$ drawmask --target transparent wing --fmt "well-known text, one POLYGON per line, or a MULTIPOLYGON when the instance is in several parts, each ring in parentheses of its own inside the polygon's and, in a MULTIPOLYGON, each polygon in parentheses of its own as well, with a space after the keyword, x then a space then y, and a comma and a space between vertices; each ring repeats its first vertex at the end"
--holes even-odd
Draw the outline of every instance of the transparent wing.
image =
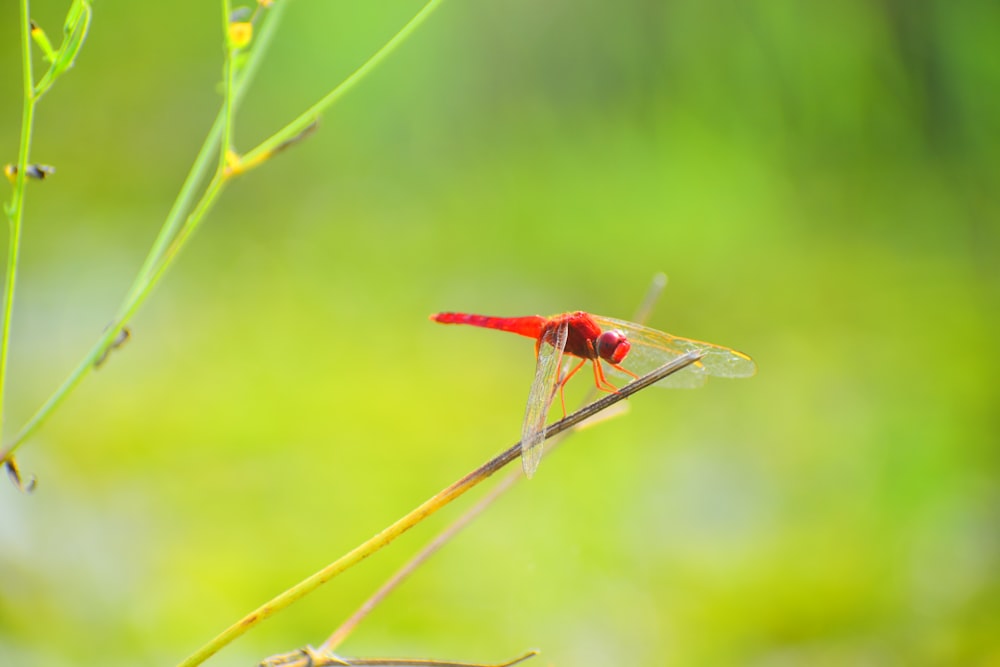
POLYGON ((542 456, 545 437, 545 427, 548 411, 556 392, 560 365, 567 338, 568 322, 563 322, 558 328, 546 330, 543 334, 537 356, 535 376, 529 394, 522 429, 522 466, 527 478, 531 478, 538 466, 542 456))
MULTIPOLYGON (((702 386, 709 376, 733 378, 748 377, 756 373, 756 365, 750 357, 733 349, 713 344, 679 337, 630 322, 599 316, 591 316, 603 330, 620 329, 625 332, 632 346, 628 355, 621 365, 634 373, 642 375, 691 350, 702 352, 704 356, 697 362, 661 381, 657 386, 680 388, 692 388, 702 386)), ((617 371, 610 370, 619 377, 627 377, 617 371)))

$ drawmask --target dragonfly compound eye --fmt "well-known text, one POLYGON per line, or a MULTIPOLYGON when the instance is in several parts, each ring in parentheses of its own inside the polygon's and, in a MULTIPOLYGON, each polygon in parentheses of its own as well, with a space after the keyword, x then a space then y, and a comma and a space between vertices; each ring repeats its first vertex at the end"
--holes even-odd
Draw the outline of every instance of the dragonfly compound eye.
POLYGON ((603 332, 597 339, 596 344, 596 350, 600 358, 615 364, 621 363, 625 358, 629 351, 631 346, 624 332, 616 329, 603 332))

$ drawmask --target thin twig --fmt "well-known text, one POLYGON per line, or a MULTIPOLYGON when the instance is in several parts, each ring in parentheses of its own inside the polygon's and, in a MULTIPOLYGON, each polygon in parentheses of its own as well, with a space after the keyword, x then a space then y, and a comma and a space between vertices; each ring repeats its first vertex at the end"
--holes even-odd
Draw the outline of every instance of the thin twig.
MULTIPOLYGON (((342 572, 386 546, 407 531, 521 456, 521 442, 513 446, 455 482, 371 538, 312 575, 272 599, 233 624, 180 663, 178 667, 193 667, 200 664, 253 627, 312 592, 342 572)), ((658 368, 614 393, 610 394, 546 428, 546 438, 550 438, 569 429, 590 417, 695 362, 702 357, 702 353, 691 351, 658 368)))
POLYGON ((5 393, 13 303, 15 293, 28 164, 36 102, 33 92, 33 82, 30 29, 30 9, 28 0, 20 0, 20 25, 22 52, 22 77, 23 93, 21 134, 14 190, 10 205, 6 208, 9 224, 8 253, 2 303, 0 310, 0 374, 0 433, 2 433, 5 398, 5 393))
POLYGON ((323 667, 356 666, 413 667, 511 667, 537 655, 539 651, 532 651, 507 662, 491 664, 433 660, 434 659, 380 658, 352 658, 340 656, 331 653, 307 647, 290 653, 273 656, 259 663, 258 667, 323 667))
POLYGON ((273 153, 277 147, 298 135, 321 116, 323 112, 349 91, 384 60, 399 46, 408 39, 444 0, 429 0, 397 33, 373 54, 370 58, 332 90, 287 125, 244 155, 242 161, 246 164, 253 165, 257 164, 261 156, 273 153))
MULTIPOLYGON (((34 92, 34 78, 32 66, 30 5, 28 0, 20 0, 20 18, 22 57, 22 80, 23 92, 21 132, 17 164, 14 168, 14 189, 10 204, 4 207, 8 221, 8 251, 2 300, 0 308, 0 438, 4 429, 4 414, 13 307, 18 270, 20 244, 27 179, 30 172, 28 163, 32 138, 35 111, 38 99, 34 92)), ((26 483, 13 456, 5 456, 0 459, 9 478, 20 491, 30 493, 36 484, 33 476, 26 483)))
POLYGON ((408 667, 511 667, 537 655, 537 651, 532 651, 511 661, 498 664, 487 665, 483 664, 448 661, 381 658, 366 659, 362 658, 343 658, 345 665, 359 666, 408 667))
POLYGON ((647 291, 645 296, 633 315, 632 321, 644 325, 649 318, 667 284, 667 277, 664 273, 660 272, 655 274, 647 291))

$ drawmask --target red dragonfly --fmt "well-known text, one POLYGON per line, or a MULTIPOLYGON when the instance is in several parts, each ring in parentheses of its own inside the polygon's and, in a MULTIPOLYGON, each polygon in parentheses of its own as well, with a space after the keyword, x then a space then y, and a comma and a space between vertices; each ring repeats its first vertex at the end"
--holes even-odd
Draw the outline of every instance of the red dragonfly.
POLYGON ((699 360, 660 382, 660 386, 690 388, 701 386, 709 376, 738 378, 753 376, 757 367, 749 356, 726 347, 679 337, 633 323, 578 311, 551 316, 498 317, 448 312, 431 315, 433 321, 448 324, 462 324, 511 332, 535 339, 536 373, 529 394, 522 430, 522 466, 527 477, 531 478, 539 464, 542 454, 547 414, 556 391, 560 393, 564 416, 565 403, 562 393, 565 383, 588 362, 592 363, 595 385, 599 390, 611 393, 618 390, 605 376, 604 363, 609 367, 608 374, 635 379, 690 351, 697 351, 703 355, 699 360), (580 360, 561 375, 559 370, 564 354, 580 360))

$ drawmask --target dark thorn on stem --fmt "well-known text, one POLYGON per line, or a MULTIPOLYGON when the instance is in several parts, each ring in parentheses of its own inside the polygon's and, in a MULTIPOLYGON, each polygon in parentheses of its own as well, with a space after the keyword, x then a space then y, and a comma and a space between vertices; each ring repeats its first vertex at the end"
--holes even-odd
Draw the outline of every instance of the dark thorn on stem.
POLYGON ((105 362, 112 351, 121 348, 131 337, 131 330, 127 327, 123 327, 119 332, 115 338, 105 349, 99 358, 94 361, 93 365, 95 369, 100 368, 105 362))
POLYGON ((296 135, 278 144, 270 153, 272 156, 303 140, 315 132, 318 128, 319 119, 316 119, 296 135))
POLYGON ((29 476, 27 479, 23 478, 15 459, 12 457, 3 462, 3 466, 6 471, 9 478, 16 488, 23 493, 28 494, 32 493, 35 489, 37 480, 34 475, 29 476))

